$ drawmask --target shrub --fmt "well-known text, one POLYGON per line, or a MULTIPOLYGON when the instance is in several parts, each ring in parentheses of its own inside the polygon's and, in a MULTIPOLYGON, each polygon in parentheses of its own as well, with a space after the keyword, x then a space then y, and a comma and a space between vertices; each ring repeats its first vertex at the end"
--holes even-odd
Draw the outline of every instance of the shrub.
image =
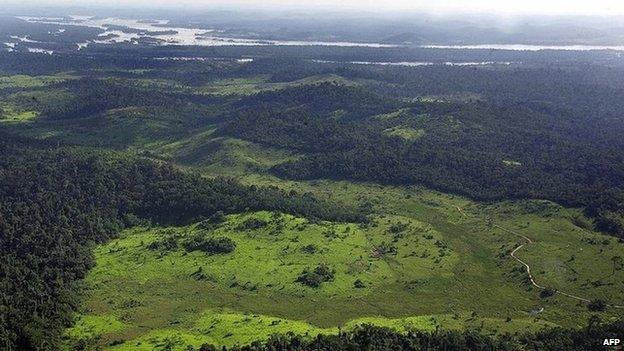
POLYGON ((234 242, 230 239, 226 237, 213 237, 202 235, 194 235, 187 239, 183 244, 186 251, 190 252, 197 251, 201 251, 210 254, 220 254, 229 253, 234 251, 236 246, 234 242))
POLYGON ((316 287, 320 286, 324 282, 333 281, 334 277, 335 271, 325 264, 322 264, 317 266, 314 270, 310 270, 306 268, 299 276, 296 281, 305 285, 312 287, 316 287))
POLYGON ((394 235, 400 234, 409 228, 409 224, 405 223, 394 223, 396 224, 392 224, 389 228, 389 232, 394 235))
POLYGON ((125 343, 126 342, 122 339, 116 339, 112 340, 109 344, 109 346, 115 346, 120 345, 125 343))
POLYGON ((539 295, 541 299, 542 298, 547 298, 553 296, 556 292, 555 290, 548 288, 541 290, 539 295))
POLYGON ((313 244, 309 244, 301 248, 301 252, 308 254, 314 254, 317 250, 317 246, 313 244))
POLYGON ((597 312, 606 310, 607 307, 606 302, 600 299, 595 299, 597 300, 593 300, 588 303, 587 308, 591 311, 597 312))
POLYGON ((202 344, 199 349, 199 351, 216 351, 218 350, 217 347, 211 344, 202 344))
POLYGON ((620 214, 615 212, 609 211, 604 211, 598 215, 595 221, 596 227, 598 230, 613 234, 620 237, 624 236, 624 217, 620 214))
POLYGON ((396 255, 397 251, 397 249, 394 245, 383 242, 375 248, 373 255, 375 257, 380 257, 384 256, 388 254, 392 255, 396 255))
POLYGON ((262 228, 266 227, 269 223, 266 221, 262 219, 256 218, 249 218, 239 225, 237 229, 242 230, 253 230, 262 228))
POLYGON ((219 224, 223 223, 226 219, 225 215, 223 211, 217 211, 207 219, 197 224, 197 228, 200 229, 212 229, 219 224))
POLYGON ((155 251, 172 251, 178 249, 178 242, 176 236, 172 235, 168 235, 164 237, 156 240, 148 244, 147 249, 155 251))

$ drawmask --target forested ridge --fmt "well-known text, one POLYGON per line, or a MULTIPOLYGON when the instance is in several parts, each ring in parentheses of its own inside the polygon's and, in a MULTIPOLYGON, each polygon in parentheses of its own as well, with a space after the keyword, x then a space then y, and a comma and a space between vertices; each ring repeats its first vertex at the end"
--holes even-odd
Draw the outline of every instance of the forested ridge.
POLYGON ((594 217, 599 228, 619 236, 624 236, 623 215, 624 159, 620 151, 624 145, 620 136, 624 128, 623 121, 586 118, 580 112, 574 115, 517 103, 502 105, 479 101, 468 103, 438 102, 402 102, 390 100, 383 104, 377 104, 374 94, 352 94, 348 103, 342 96, 355 88, 325 84, 310 89, 292 88, 286 94, 291 107, 285 108, 279 93, 262 93, 242 102, 258 106, 252 109, 241 108, 223 129, 223 133, 274 146, 307 152, 306 157, 276 166, 273 171, 280 176, 293 179, 352 179, 360 181, 376 181, 387 184, 421 184, 487 201, 511 198, 536 198, 549 199, 570 206, 582 206, 594 217), (385 133, 393 128, 421 131, 422 135, 412 141, 385 133), (317 91, 324 91, 314 99, 332 108, 326 110, 309 108, 305 102, 317 91))
POLYGON ((165 164, 84 150, 67 148, 55 149, 47 145, 34 146, 37 142, 13 139, 4 133, 0 145, 0 199, 0 314, 0 339, 4 350, 50 350, 58 347, 62 331, 72 322, 73 312, 79 303, 80 281, 93 264, 91 250, 92 244, 103 242, 116 235, 122 228, 143 223, 148 220, 158 223, 180 224, 201 220, 218 211, 229 213, 258 210, 275 210, 313 218, 360 222, 364 217, 355 211, 320 202, 311 196, 284 192, 275 188, 244 187, 229 179, 208 180, 195 175, 183 173, 165 164))
POLYGON ((57 120, 83 118, 112 109, 121 108, 130 106, 139 107, 148 107, 179 109, 190 105, 195 102, 204 104, 215 103, 220 99, 190 94, 179 94, 128 87, 111 81, 92 78, 82 78, 57 84, 53 88, 73 93, 73 98, 68 101, 49 106, 43 106, 41 115, 44 119, 57 120))

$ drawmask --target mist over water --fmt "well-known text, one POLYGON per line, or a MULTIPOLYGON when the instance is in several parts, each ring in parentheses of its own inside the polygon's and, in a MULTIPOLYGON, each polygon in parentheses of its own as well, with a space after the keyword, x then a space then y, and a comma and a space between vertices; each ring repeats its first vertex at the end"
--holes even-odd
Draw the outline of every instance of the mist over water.
MULTIPOLYGON (((94 40, 93 43, 108 44, 130 42, 145 38, 154 38, 162 45, 186 45, 209 46, 238 45, 274 45, 297 46, 315 46, 372 47, 396 47, 397 45, 389 44, 371 43, 342 42, 291 40, 270 40, 246 38, 236 38, 220 36, 220 31, 216 29, 205 29, 168 26, 168 20, 152 20, 148 21, 137 19, 125 19, 113 17, 100 18, 89 16, 83 16, 71 15, 68 20, 44 17, 29 17, 21 16, 17 18, 33 23, 95 27, 105 31, 99 35, 102 40, 94 40)), ((89 42, 77 43, 79 48, 83 48, 89 45, 89 42)), ((21 41, 28 41, 26 37, 21 41)))
MULTIPOLYGON (((327 34, 318 37, 328 37, 332 40, 306 39, 296 40, 298 24, 287 22, 283 25, 295 26, 290 30, 295 34, 283 33, 274 34, 271 29, 258 33, 253 29, 258 29, 258 24, 242 22, 238 24, 242 28, 233 32, 224 29, 233 27, 225 22, 217 22, 210 26, 209 21, 198 26, 191 20, 184 22, 166 19, 125 18, 110 16, 96 16, 72 15, 67 17, 23 16, 16 17, 29 23, 50 24, 64 26, 81 26, 101 29, 102 31, 95 39, 76 43, 78 49, 82 49, 92 44, 106 44, 147 42, 153 45, 220 46, 265 46, 269 45, 298 46, 322 46, 388 48, 405 46, 435 49, 469 49, 526 51, 557 50, 576 51, 607 50, 624 51, 624 45, 557 44, 557 38, 516 38, 511 35, 505 37, 493 31, 490 33, 484 32, 482 36, 463 39, 465 41, 481 40, 486 42, 481 44, 454 44, 459 38, 432 38, 427 40, 437 43, 419 43, 417 38, 422 35, 418 32, 413 32, 409 28, 397 29, 396 33, 388 32, 383 40, 362 30, 358 34, 356 25, 352 30, 356 33, 350 37, 361 39, 356 41, 344 40, 340 37, 327 34), (275 39, 274 37, 282 35, 286 39, 275 39), (372 39, 363 41, 360 37, 372 39)), ((7 42, 6 45, 12 47, 16 42, 27 43, 35 42, 26 36, 18 37, 13 35, 14 42, 7 42)), ((60 28, 59 34, 66 29, 60 28)), ((329 31, 342 29, 337 27, 329 31)), ((471 27, 472 31, 481 31, 471 27)))

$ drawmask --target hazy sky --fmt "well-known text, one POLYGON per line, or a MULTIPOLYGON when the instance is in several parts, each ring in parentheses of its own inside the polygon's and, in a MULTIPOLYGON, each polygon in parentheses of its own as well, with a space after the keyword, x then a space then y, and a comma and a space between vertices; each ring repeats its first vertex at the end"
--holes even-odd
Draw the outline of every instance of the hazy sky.
MULTIPOLYGON (((181 9, 195 7, 207 8, 212 7, 237 7, 256 8, 260 7, 275 8, 301 8, 305 7, 323 9, 357 9, 367 11, 398 10, 405 10, 422 11, 438 13, 461 13, 465 12, 476 13, 527 14, 623 15, 624 15, 624 0, 499 0, 313 0, 309 1, 303 0, 208 0, 66 0, 32 0, 25 2, 31 6, 35 5, 56 6, 63 5, 80 6, 95 5, 105 7, 171 7, 181 9)), ((14 5, 24 4, 24 1, 10 0, 0 0, 0 4, 5 3, 14 5)))

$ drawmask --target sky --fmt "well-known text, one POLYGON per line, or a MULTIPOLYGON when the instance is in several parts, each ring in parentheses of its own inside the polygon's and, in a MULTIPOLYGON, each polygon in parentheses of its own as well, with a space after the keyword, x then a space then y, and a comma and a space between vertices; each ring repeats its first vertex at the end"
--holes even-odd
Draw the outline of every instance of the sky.
MULTIPOLYGON (((624 0, 452 0, 307 0, 172 0, 31 0, 26 2, 31 6, 71 6, 130 7, 173 8, 182 9, 189 8, 240 7, 251 9, 262 8, 296 9, 309 8, 320 10, 330 9, 372 11, 400 11, 404 10, 445 14, 465 13, 515 15, 521 14, 562 15, 624 15, 624 0)), ((0 0, 0 4, 20 5, 25 2, 14 0, 0 0)))

